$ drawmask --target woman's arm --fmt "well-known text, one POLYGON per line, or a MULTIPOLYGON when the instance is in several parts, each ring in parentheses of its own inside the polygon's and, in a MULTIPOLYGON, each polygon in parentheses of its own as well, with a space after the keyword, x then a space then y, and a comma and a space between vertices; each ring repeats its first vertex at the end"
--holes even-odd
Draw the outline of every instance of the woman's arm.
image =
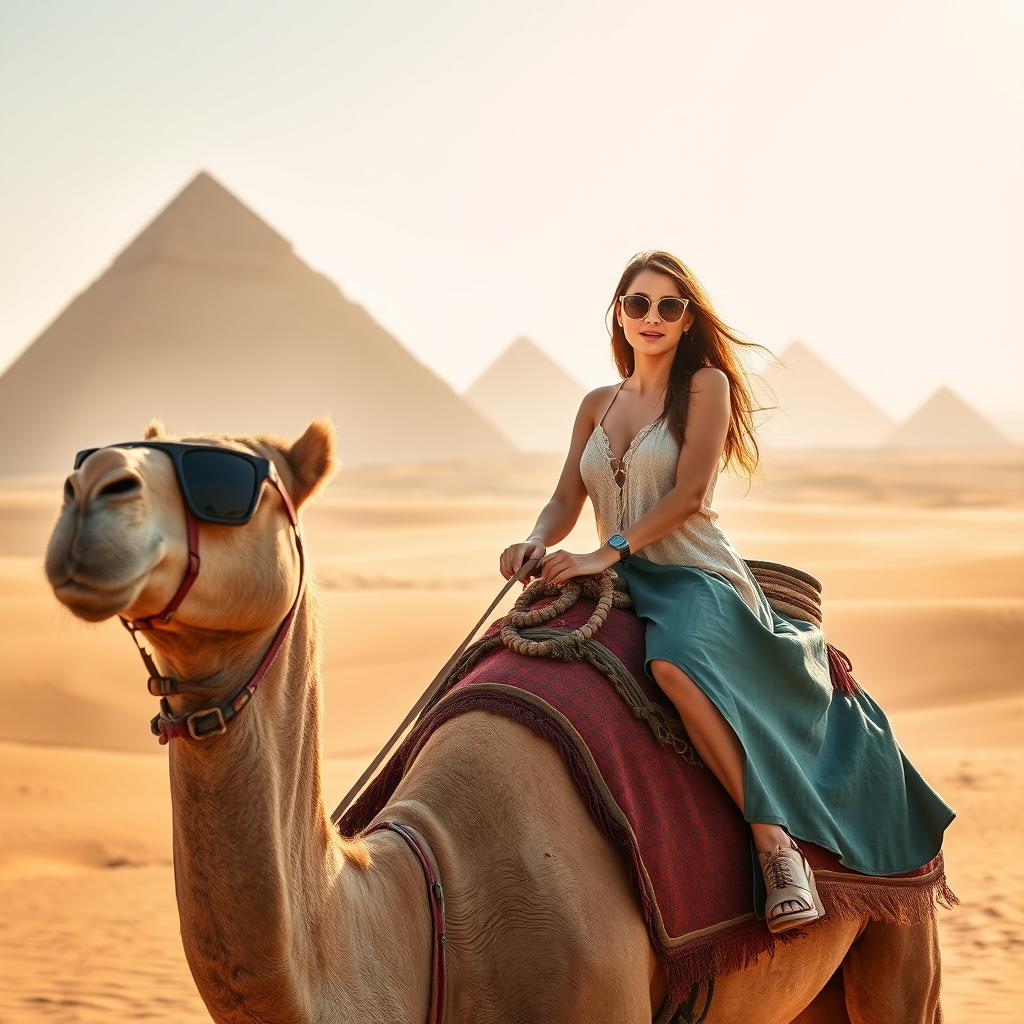
POLYGON ((572 431, 570 446, 554 493, 542 510, 530 535, 526 539, 536 539, 548 547, 560 541, 570 533, 578 521, 587 493, 579 468, 583 451, 595 427, 595 411, 607 391, 607 387, 599 387, 584 396, 577 413, 572 431))
POLYGON ((724 448, 731 416, 729 377, 717 367, 700 367, 692 376, 686 426, 686 442, 682 447, 677 465, 675 485, 642 516, 621 531, 629 543, 630 551, 635 552, 658 540, 679 526, 700 509, 702 500, 716 474, 724 448))

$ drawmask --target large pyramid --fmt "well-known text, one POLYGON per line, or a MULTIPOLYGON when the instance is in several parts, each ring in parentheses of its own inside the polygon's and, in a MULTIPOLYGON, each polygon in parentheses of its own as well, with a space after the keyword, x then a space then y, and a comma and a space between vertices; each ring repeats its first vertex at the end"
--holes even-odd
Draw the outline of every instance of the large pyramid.
POLYGON ((529 339, 520 336, 501 353, 464 393, 465 398, 521 450, 532 452, 566 451, 569 447, 576 414, 587 389, 529 339))
POLYGON ((995 426, 948 387, 941 386, 884 440, 885 448, 970 448, 1003 448, 1016 445, 1014 441, 995 426))
POLYGON ((284 239, 204 171, 198 174, 83 293, 79 294, 0 377, 0 461, 0 476, 66 473, 77 448, 138 438, 150 417, 161 417, 170 432, 276 433, 296 437, 313 417, 330 414, 336 427, 340 459, 346 465, 480 457, 515 452, 511 442, 329 280, 303 263, 284 239))
POLYGON ((868 447, 878 445, 894 426, 889 416, 854 387, 804 343, 795 341, 778 357, 784 368, 769 365, 760 376, 751 378, 750 385, 758 405, 779 408, 754 414, 758 440, 765 447, 868 447))

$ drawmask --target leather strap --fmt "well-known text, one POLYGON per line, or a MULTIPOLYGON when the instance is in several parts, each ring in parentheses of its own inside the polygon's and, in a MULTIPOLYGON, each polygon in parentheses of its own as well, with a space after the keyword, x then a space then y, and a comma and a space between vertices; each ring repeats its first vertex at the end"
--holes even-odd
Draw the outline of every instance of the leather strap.
POLYGON ((418 715, 434 694, 447 679, 459 658, 478 630, 510 588, 523 577, 533 575, 533 568, 539 565, 541 559, 537 558, 525 562, 516 573, 512 575, 468 634, 457 649, 430 683, 391 737, 342 800, 331 815, 332 821, 336 826, 352 801, 370 776, 389 752, 410 721, 418 715))
POLYGON ((202 739, 224 731, 228 724, 249 702, 285 640, 302 596, 305 559, 302 552, 302 539, 296 529, 294 542, 299 550, 299 587, 288 613, 248 682, 233 696, 222 704, 192 712, 187 715, 176 716, 166 697, 160 697, 160 715, 154 715, 150 725, 151 732, 163 743, 178 736, 187 736, 192 739, 202 739))
POLYGON ((150 630, 155 628, 154 623, 158 621, 164 624, 169 623, 174 612, 183 601, 198 575, 200 567, 198 529, 198 520, 186 504, 185 508, 188 534, 189 565, 177 591, 168 604, 162 611, 153 615, 132 620, 119 616, 131 633, 137 630, 150 630))
POLYGON ((185 715, 175 716, 167 698, 162 696, 160 700, 161 711, 151 719, 151 732, 159 737, 160 744, 166 744, 171 738, 186 737, 197 740, 225 732, 227 724, 237 715, 253 696, 260 682, 268 670, 284 640, 298 607, 304 588, 304 555, 300 532, 297 528, 295 532, 296 543, 300 558, 300 581, 294 601, 287 615, 278 628, 274 638, 253 674, 243 687, 225 703, 198 710, 185 715))
POLYGON ((227 723, 233 719, 250 700, 284 640, 298 607, 305 585, 305 562, 297 510, 272 463, 268 480, 277 490, 283 501, 293 530, 300 563, 300 576, 296 595, 289 611, 256 669, 244 686, 234 696, 224 703, 176 717, 165 696, 172 693, 200 692, 206 689, 206 683, 184 681, 162 675, 150 652, 146 650, 136 634, 140 631, 155 630, 157 623, 167 624, 195 581, 200 568, 198 519, 185 502, 189 555, 189 565, 176 593, 162 612, 132 620, 119 615, 121 621, 135 642, 149 675, 147 686, 151 694, 161 697, 160 711, 150 722, 151 730, 164 745, 172 738, 183 737, 198 740, 225 732, 227 723))
POLYGON ((428 1024, 443 1024, 446 995, 446 930, 444 896, 440 875, 434 856, 423 834, 411 826, 393 819, 382 819, 364 832, 364 836, 381 829, 390 829, 398 833, 408 844, 419 861, 425 876, 432 923, 432 956, 430 1005, 427 1018, 428 1024))

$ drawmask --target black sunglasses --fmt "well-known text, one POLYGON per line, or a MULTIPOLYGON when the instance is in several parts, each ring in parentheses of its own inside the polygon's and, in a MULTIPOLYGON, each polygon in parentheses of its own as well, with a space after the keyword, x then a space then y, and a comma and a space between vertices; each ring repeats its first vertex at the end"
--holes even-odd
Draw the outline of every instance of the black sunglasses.
MULTIPOLYGON (((123 448, 146 447, 166 452, 172 459, 178 481, 188 507, 198 519, 225 525, 240 525, 246 523, 255 512, 264 482, 268 479, 282 492, 275 466, 269 459, 246 452, 208 445, 144 440, 101 446, 123 448)), ((73 469, 78 470, 84 461, 101 448, 87 448, 76 453, 73 469)))
MULTIPOLYGON (((646 315, 651 306, 651 299, 646 295, 639 292, 620 296, 624 312, 632 319, 640 319, 646 315)), ((657 307, 660 318, 666 322, 675 322, 679 320, 689 303, 689 298, 681 298, 668 296, 660 299, 657 307)))

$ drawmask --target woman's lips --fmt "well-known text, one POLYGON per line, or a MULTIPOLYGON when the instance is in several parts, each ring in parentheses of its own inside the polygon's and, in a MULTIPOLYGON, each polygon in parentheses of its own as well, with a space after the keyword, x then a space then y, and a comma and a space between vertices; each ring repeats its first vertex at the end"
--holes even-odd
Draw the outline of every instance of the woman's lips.
POLYGON ((640 332, 642 336, 654 338, 664 336, 662 332, 640 332))

